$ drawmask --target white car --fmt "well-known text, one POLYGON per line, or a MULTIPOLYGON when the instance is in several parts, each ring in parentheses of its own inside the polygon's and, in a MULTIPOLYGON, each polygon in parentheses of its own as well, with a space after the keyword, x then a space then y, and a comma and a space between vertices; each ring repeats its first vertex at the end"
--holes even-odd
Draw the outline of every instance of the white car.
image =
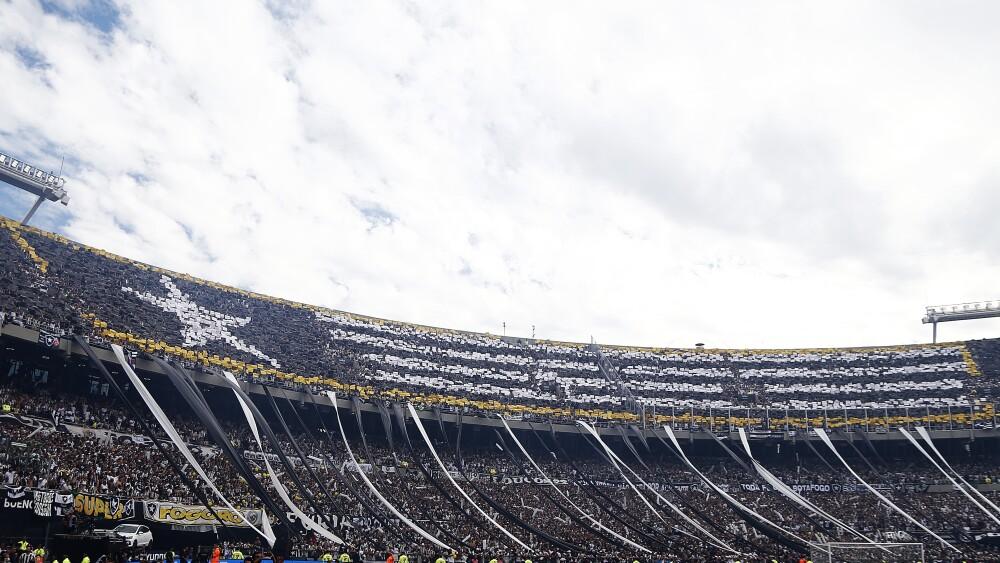
POLYGON ((147 526, 135 524, 122 524, 114 528, 113 532, 125 540, 126 544, 130 547, 147 547, 151 543, 153 538, 150 530, 147 526))

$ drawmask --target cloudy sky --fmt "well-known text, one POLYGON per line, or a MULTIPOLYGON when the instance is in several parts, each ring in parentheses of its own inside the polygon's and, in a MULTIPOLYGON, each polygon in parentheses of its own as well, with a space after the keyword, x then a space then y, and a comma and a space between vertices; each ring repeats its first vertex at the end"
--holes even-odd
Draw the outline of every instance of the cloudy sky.
MULTIPOLYGON (((56 169, 65 155, 71 206, 47 206, 35 224, 130 257, 265 293, 366 314, 449 327, 516 334, 567 340, 674 346, 776 347, 905 343, 930 340, 930 330, 919 323, 924 305, 1000 298, 1000 33, 1000 2, 473 2, 335 2, 0 0, 0 148, 56 169)), ((980 321, 941 326, 945 339, 1000 336, 1000 322, 980 321)), ((0 213, 20 218, 31 202, 7 188, 0 190, 0 213)))

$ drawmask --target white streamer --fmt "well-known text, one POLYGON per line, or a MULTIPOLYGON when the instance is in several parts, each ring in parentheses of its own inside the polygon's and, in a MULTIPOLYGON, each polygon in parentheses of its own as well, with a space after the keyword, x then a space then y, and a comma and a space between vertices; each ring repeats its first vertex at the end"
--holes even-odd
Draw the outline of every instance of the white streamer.
POLYGON ((951 482, 953 486, 957 489, 973 503, 978 508, 998 524, 1000 524, 1000 520, 979 502, 945 470, 937 462, 916 440, 904 427, 897 428, 907 439, 913 445, 951 482))
MULTIPOLYGON (((354 465, 358 473, 371 491, 393 514, 421 536, 438 546, 451 552, 452 548, 438 539, 410 520, 396 509, 376 488, 369 479, 358 463, 349 444, 342 424, 337 406, 336 394, 328 389, 325 393, 331 402, 335 412, 343 441, 351 461, 354 465)), ((377 470, 373 460, 373 468, 377 470)))
POLYGON ((986 496, 966 481, 963 476, 956 471, 952 467, 938 450, 931 439, 930 435, 924 427, 916 427, 918 433, 924 440, 935 454, 939 457, 944 466, 950 470, 957 478, 962 483, 978 496, 983 501, 996 511, 1000 513, 1000 508, 995 504, 986 496))
MULTIPOLYGON (((240 518, 257 533, 266 539, 272 547, 275 541, 274 533, 267 534, 251 524, 226 498, 210 478, 196 459, 166 415, 127 361, 122 346, 112 343, 112 350, 129 379, 161 427, 188 463, 215 494, 236 516, 240 518)), ((266 515, 262 513, 262 517, 266 518, 266 515)))
POLYGON ((458 485, 445 465, 438 455, 415 409, 410 402, 407 406, 412 416, 421 435, 425 441, 432 455, 439 465, 445 475, 451 483, 468 502, 486 519, 508 537, 526 550, 530 550, 530 547, 515 536, 487 513, 458 485))
POLYGON ((825 552, 829 552, 819 545, 799 537, 791 532, 752 510, 733 497, 716 485, 709 479, 689 460, 681 447, 672 430, 669 426, 665 425, 663 427, 672 443, 688 467, 694 472, 719 495, 748 513, 776 529, 780 530, 801 543, 813 546, 825 552))
POLYGON ((697 530, 708 538, 710 543, 720 548, 735 553, 739 552, 717 538, 685 513, 678 507, 666 499, 656 491, 622 460, 614 451, 610 449, 592 426, 583 421, 577 421, 580 425, 591 433, 609 456, 616 468, 625 480, 652 512, 662 520, 667 523, 645 496, 641 494, 632 482, 627 477, 621 467, 629 469, 630 473, 674 512, 697 530))
MULTIPOLYGON (((280 482, 268 460, 268 456, 264 452, 263 445, 255 419, 250 409, 245 403, 242 397, 234 390, 234 394, 243 412, 257 444, 273 488, 286 506, 299 520, 305 528, 314 530, 320 535, 338 544, 344 544, 343 540, 324 526, 305 514, 292 500, 284 485, 280 482)), ((232 383, 238 385, 236 378, 229 372, 224 372, 225 377, 232 383)))
POLYGON ((850 466, 837 450, 823 428, 813 428, 820 438, 835 455, 849 472, 865 487, 885 504, 890 507, 903 516, 912 523, 916 525, 943 544, 955 551, 960 553, 960 551, 917 520, 904 511, 860 477, 850 466))
POLYGON ((737 428, 743 446, 754 467, 764 480, 783 495, 807 509, 819 514, 841 528, 871 544, 876 545, 874 541, 825 511, 817 505, 795 491, 779 479, 754 458, 744 429, 737 428))
POLYGON ((497 415, 500 419, 515 443, 523 454, 535 469, 550 486, 565 500, 585 518, 595 525, 611 534, 620 540, 649 554, 650 550, 632 541, 609 528, 585 511, 575 503, 571 499, 567 494, 557 487, 530 455, 518 439, 502 415, 497 415))

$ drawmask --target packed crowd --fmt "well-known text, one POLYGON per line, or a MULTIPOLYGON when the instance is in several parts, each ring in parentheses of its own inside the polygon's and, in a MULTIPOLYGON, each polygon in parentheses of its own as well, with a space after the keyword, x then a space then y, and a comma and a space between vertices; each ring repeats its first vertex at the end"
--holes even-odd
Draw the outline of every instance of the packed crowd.
MULTIPOLYGON (((80 427, 136 433, 139 426, 116 402, 59 388, 59 382, 38 381, 13 370, 0 389, 0 399, 7 412, 48 419, 54 423, 41 431, 14 420, 0 420, 0 462, 4 487, 26 487, 198 504, 197 497, 182 486, 158 451, 139 441, 106 439, 93 432, 71 432, 80 427)), ((646 468, 620 442, 612 443, 619 456, 693 520, 687 522, 648 491, 629 488, 616 468, 600 457, 595 445, 581 441, 567 450, 544 434, 520 433, 520 439, 540 468, 572 502, 619 533, 653 549, 657 559, 690 560, 725 558, 723 552, 709 548, 693 523, 744 553, 784 560, 792 554, 754 529, 662 447, 636 445, 646 468)), ((535 560, 556 560, 580 555, 551 544, 520 526, 520 521, 604 560, 638 556, 579 520, 552 486, 532 478, 541 476, 503 434, 463 442, 464 471, 473 481, 458 480, 481 504, 485 498, 471 488, 472 483, 506 510, 487 509, 489 513, 529 546, 535 560)), ((404 447, 398 430, 391 448, 379 423, 366 422, 367 452, 352 415, 342 413, 353 451, 361 464, 372 464, 371 478, 378 491, 401 511, 468 556, 516 555, 525 553, 464 501, 453 504, 436 486, 450 487, 429 451, 417 438, 413 452, 404 447), (429 469, 430 479, 417 465, 429 469)), ((330 496, 313 480, 301 464, 294 469, 307 488, 293 491, 293 500, 318 522, 336 514, 335 530, 355 550, 378 557, 388 550, 435 559, 439 551, 390 517, 359 477, 334 431, 328 440, 314 431, 322 426, 311 410, 302 412, 314 432, 295 431, 292 436, 330 496), (306 500, 309 496, 320 505, 318 514, 306 500), (369 512, 365 504, 376 507, 381 517, 369 512)), ((943 483, 943 477, 916 457, 864 461, 852 456, 851 464, 868 481, 885 485, 890 497, 938 533, 949 537, 992 530, 992 523, 959 493, 931 493, 912 486, 943 483)), ((740 485, 760 482, 719 452, 696 455, 695 464, 739 500, 792 533, 812 541, 851 539, 776 493, 740 485)), ((806 497, 873 538, 886 539, 886 531, 921 534, 913 525, 865 492, 847 488, 839 493, 805 492, 806 497)), ((853 479, 799 448, 768 459, 768 466, 786 483, 853 483, 853 479)), ((224 457, 205 447, 197 456, 230 501, 245 508, 258 508, 260 503, 224 457)), ((996 455, 955 460, 955 467, 973 483, 991 483, 996 476, 996 455)), ((452 475, 459 475, 455 428, 448 426, 446 438, 434 424, 427 425, 439 453, 452 475)), ((168 397, 162 398, 171 417, 188 442, 208 445, 200 426, 168 397)), ((253 450, 251 434, 235 415, 223 418, 231 442, 241 450, 253 450)), ((311 533, 299 538, 298 550, 338 553, 339 547, 311 533)), ((997 555, 968 541, 962 545, 967 557, 997 555)), ((296 457, 289 437, 282 436, 281 453, 296 457)), ((293 403, 279 402, 285 418, 292 420, 293 403)), ((931 554, 948 555, 932 542, 926 542, 931 554)), ((325 425, 333 431, 336 423, 327 412, 325 425)), ((257 473, 264 474, 265 466, 251 459, 257 473)), ((189 479, 199 481, 188 467, 189 479)))
POLYGON ((440 404, 476 404, 485 408, 520 405, 552 409, 620 412, 642 405, 650 409, 744 409, 797 410, 965 408, 977 400, 997 400, 996 374, 1000 368, 1000 340, 952 344, 869 349, 766 351, 660 350, 569 344, 427 328, 331 311, 239 291, 162 270, 79 245, 52 234, 7 223, 0 241, 0 261, 5 267, 0 283, 0 307, 16 322, 30 321, 60 331, 130 339, 158 350, 171 345, 202 354, 198 358, 250 377, 318 376, 369 389, 373 395, 389 390, 431 397, 440 404), (601 357, 611 363, 614 374, 601 367, 601 357))
POLYGON ((636 388, 647 389, 682 383, 694 393, 737 398, 735 404, 731 399, 713 398, 715 408, 741 408, 748 404, 763 404, 775 409, 913 408, 945 405, 960 406, 969 404, 968 387, 974 387, 962 344, 859 351, 848 350, 788 352, 782 353, 754 352, 608 350, 607 355, 636 388))

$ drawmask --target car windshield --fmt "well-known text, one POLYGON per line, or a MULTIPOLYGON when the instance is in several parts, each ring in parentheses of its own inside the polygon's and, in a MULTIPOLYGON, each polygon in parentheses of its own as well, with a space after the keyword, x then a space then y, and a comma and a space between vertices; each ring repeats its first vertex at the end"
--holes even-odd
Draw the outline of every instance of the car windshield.
POLYGON ((123 524, 115 528, 115 531, 119 533, 136 533, 138 530, 138 525, 123 524))

